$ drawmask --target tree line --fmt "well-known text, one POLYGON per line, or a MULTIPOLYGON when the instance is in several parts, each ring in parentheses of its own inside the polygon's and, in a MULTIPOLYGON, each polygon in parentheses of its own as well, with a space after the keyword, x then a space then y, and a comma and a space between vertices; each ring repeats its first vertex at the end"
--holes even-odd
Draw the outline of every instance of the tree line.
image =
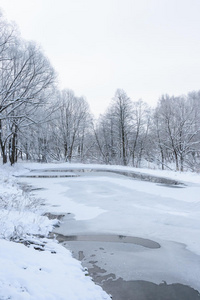
POLYGON ((95 132, 97 148, 103 161, 106 163, 127 165, 131 165, 135 167, 141 167, 146 161, 146 165, 156 165, 161 168, 175 169, 182 171, 185 169, 196 171, 200 170, 200 104, 200 92, 191 92, 186 95, 177 97, 165 95, 161 96, 157 104, 156 108, 152 109, 146 103, 141 100, 135 102, 131 101, 123 90, 117 90, 115 95, 108 110, 100 119, 96 126, 95 132))
POLYGON ((151 108, 143 100, 132 101, 122 89, 117 90, 106 112, 95 121, 91 114, 88 103, 84 97, 77 97, 74 92, 68 89, 60 91, 57 86, 57 79, 56 74, 50 62, 35 43, 22 40, 16 27, 8 22, 0 14, 0 150, 3 163, 9 162, 13 164, 19 159, 43 162, 54 161, 65 161, 94 162, 110 164, 130 165, 136 167, 140 167, 144 165, 156 165, 162 169, 170 168, 182 171, 188 169, 195 171, 200 171, 200 91, 190 93, 177 97, 165 95, 161 96, 155 109, 151 108))

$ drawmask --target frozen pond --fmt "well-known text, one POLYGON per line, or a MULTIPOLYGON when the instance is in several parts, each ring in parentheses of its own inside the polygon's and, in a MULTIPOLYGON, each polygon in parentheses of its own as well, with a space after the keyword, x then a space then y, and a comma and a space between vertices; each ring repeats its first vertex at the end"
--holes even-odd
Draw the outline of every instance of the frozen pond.
POLYGON ((88 172, 67 170, 49 170, 38 170, 28 173, 20 180, 36 189, 32 192, 37 196, 46 199, 45 211, 54 214, 66 214, 60 227, 54 230, 63 245, 72 251, 74 256, 82 262, 83 266, 88 268, 89 272, 97 283, 103 286, 105 290, 113 294, 113 299, 138 299, 171 299, 169 300, 197 299, 198 293, 193 289, 200 290, 200 258, 199 254, 200 244, 198 239, 200 224, 200 188, 199 184, 181 185, 176 182, 154 179, 149 182, 143 177, 142 181, 127 177, 122 174, 104 171, 88 172), (149 291, 144 295, 143 290, 149 291), (164 298, 165 293, 170 297, 164 298))

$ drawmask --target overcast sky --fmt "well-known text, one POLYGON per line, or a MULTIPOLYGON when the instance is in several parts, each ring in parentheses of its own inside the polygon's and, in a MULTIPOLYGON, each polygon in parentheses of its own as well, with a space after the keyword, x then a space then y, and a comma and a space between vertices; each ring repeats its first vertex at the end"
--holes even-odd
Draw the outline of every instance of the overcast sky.
POLYGON ((77 96, 85 96, 89 103, 92 111, 96 115, 105 111, 117 88, 123 88, 129 97, 135 101, 141 98, 149 104, 154 105, 162 94, 178 95, 200 89, 200 0, 54 0, 0 0, 0 7, 7 19, 15 21, 18 25, 22 35, 26 39, 36 41, 47 55, 59 76, 60 87, 73 89, 77 96))

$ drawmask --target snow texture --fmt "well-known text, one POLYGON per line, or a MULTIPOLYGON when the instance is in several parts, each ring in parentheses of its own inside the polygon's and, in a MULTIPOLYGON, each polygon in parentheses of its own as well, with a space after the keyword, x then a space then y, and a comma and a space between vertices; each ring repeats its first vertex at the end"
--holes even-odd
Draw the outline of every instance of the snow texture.
POLYGON ((11 299, 20 300, 24 299, 31 300, 64 300, 68 299, 73 300, 101 300, 110 298, 99 286, 95 285, 91 279, 78 261, 73 258, 70 252, 55 241, 47 239, 46 237, 57 221, 49 219, 45 216, 40 215, 45 211, 40 208, 41 201, 26 195, 18 186, 16 180, 11 177, 14 169, 7 166, 2 166, 0 170, 0 250, 0 300, 6 300, 11 299))

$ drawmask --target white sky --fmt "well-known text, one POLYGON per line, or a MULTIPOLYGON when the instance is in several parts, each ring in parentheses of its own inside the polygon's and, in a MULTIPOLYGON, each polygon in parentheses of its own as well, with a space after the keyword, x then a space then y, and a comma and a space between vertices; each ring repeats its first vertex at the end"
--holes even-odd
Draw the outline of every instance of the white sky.
POLYGON ((141 98, 152 106, 156 103, 160 95, 165 93, 177 95, 200 89, 200 0, 55 0, 0 0, 0 7, 9 20, 14 20, 18 25, 23 37, 29 40, 34 40, 40 45, 59 75, 60 87, 73 89, 77 96, 85 96, 89 103, 92 111, 95 115, 104 112, 117 88, 123 88, 131 99, 135 101, 141 98))

